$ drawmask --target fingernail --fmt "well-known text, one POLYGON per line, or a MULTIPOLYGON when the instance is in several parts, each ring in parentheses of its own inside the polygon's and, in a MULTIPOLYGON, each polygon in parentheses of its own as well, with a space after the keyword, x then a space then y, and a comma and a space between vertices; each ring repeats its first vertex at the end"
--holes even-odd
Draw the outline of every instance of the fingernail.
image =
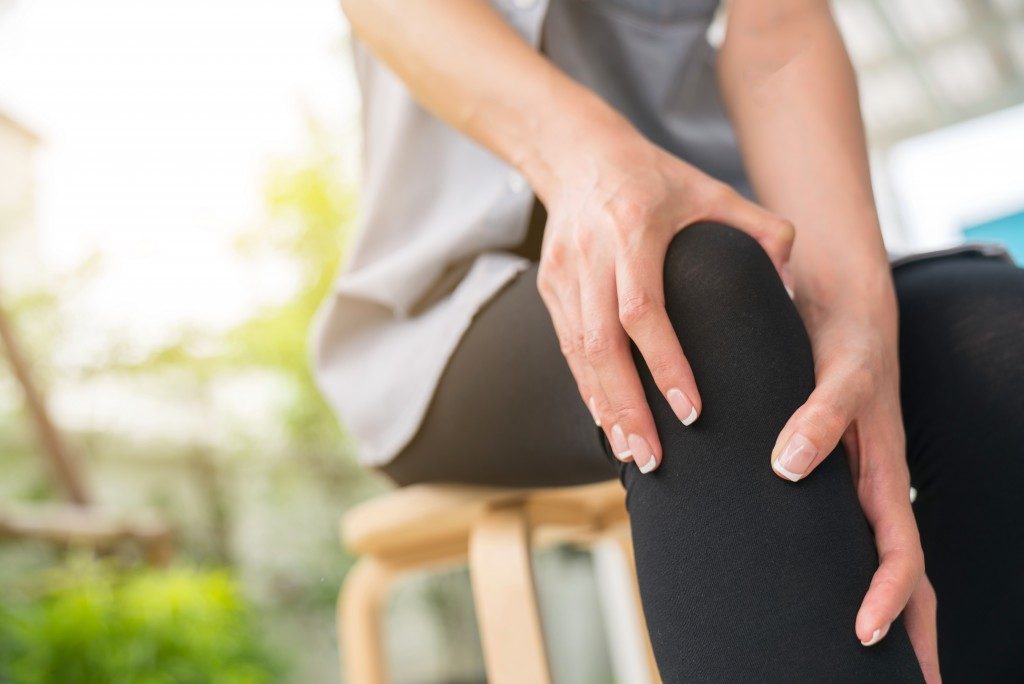
POLYGON ((640 472, 646 474, 650 472, 656 468, 658 464, 652 450, 645 439, 639 435, 631 434, 628 439, 629 445, 633 454, 635 462, 638 464, 640 472))
POLYGON ((891 623, 889 623, 882 628, 876 629, 873 633, 871 638, 867 641, 861 641, 862 645, 867 647, 875 645, 885 637, 889 630, 891 623))
POLYGON ((805 437, 799 433, 795 433, 790 438, 783 450, 772 466, 776 473, 789 480, 795 482, 803 478, 818 452, 813 444, 805 437))
POLYGON ((621 461, 625 461, 633 456, 633 452, 631 451, 623 430, 617 423, 611 430, 611 444, 615 455, 621 461))
POLYGON ((595 398, 591 396, 588 402, 588 406, 591 413, 596 426, 600 427, 601 425, 600 419, 597 412, 595 398))
POLYGON ((793 280, 789 263, 787 262, 782 266, 780 275, 786 291, 790 298, 791 299, 795 299, 795 293, 793 287, 793 280))
POLYGON ((682 391, 676 388, 672 388, 666 393, 666 397, 672 409, 683 425, 688 426, 692 425, 697 418, 698 414, 695 406, 686 396, 682 391))

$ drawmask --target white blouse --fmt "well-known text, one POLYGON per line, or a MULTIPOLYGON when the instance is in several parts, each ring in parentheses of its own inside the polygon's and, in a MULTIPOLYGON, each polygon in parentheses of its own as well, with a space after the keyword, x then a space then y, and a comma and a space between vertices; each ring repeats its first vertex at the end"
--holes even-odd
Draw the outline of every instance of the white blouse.
MULTIPOLYGON (((534 198, 525 178, 504 162, 420 107, 400 80, 355 40, 355 63, 363 99, 363 183, 360 221, 335 287, 318 314, 315 330, 315 362, 319 385, 355 443, 359 460, 368 465, 382 464, 394 457, 416 432, 446 364, 474 316, 499 289, 527 267, 529 262, 509 251, 524 239, 534 198)), ((491 0, 505 19, 535 48, 543 43, 545 53, 572 77, 600 94, 657 144, 746 193, 748 189, 734 138, 719 99, 714 72, 714 51, 705 37, 718 0, 491 0)))

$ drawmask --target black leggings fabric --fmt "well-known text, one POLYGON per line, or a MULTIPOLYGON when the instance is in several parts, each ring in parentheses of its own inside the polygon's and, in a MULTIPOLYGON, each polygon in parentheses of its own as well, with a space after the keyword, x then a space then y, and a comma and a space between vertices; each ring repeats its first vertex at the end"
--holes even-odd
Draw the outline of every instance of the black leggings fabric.
MULTIPOLYGON (((501 486, 566 486, 620 477, 626 490, 645 617, 664 682, 919 682, 922 678, 905 630, 898 620, 881 644, 863 648, 853 632, 854 618, 878 561, 871 531, 860 509, 845 456, 840 447, 809 478, 794 485, 772 474, 768 457, 779 430, 814 388, 814 368, 806 329, 765 254, 751 238, 731 228, 701 224, 681 232, 670 246, 665 265, 666 308, 695 372, 705 408, 691 428, 679 423, 633 350, 664 449, 663 465, 649 476, 616 461, 578 394, 537 291, 535 265, 510 284, 477 316, 449 364, 419 433, 384 472, 399 484, 451 482, 501 486)), ((902 266, 895 273, 901 313, 903 395, 909 458, 928 570, 939 597, 940 662, 946 681, 1024 681, 1024 509, 1018 489, 1024 478, 1024 271, 996 259, 961 254, 902 266)))

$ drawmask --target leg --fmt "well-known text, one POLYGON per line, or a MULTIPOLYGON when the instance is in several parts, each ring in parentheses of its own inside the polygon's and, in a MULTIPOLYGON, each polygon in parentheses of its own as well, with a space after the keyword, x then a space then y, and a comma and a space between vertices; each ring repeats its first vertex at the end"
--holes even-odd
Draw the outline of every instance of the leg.
POLYGON ((338 601, 337 614, 338 646, 346 681, 370 684, 383 684, 387 681, 381 619, 382 605, 392 578, 391 571, 375 559, 367 557, 360 560, 348 573, 338 601))
POLYGON ((535 682, 539 684, 550 684, 551 680, 532 574, 529 532, 524 512, 517 508, 505 508, 490 512, 475 525, 470 541, 470 567, 474 596, 489 680, 495 684, 513 684, 517 682, 535 682))
POLYGON ((666 454, 662 467, 648 476, 624 467, 639 580, 655 653, 664 681, 921 681, 921 674, 902 623, 896 622, 886 640, 871 648, 861 646, 854 633, 854 618, 878 562, 872 534, 860 509, 844 452, 839 448, 808 479, 795 484, 776 478, 769 466, 769 453, 782 426, 814 388, 814 367, 805 328, 762 249, 745 233, 703 224, 683 230, 670 246, 665 265, 666 307, 696 375, 705 406, 701 418, 689 428, 679 424, 637 355, 638 364, 666 454))
POLYGON ((1006 262, 967 254, 911 264, 894 270, 901 315, 902 396, 912 480, 919 494, 914 505, 926 556, 926 567, 937 593, 940 661, 945 681, 1020 681, 1024 676, 1024 584, 1020 575, 1024 562, 1024 508, 1021 504, 1020 487, 1024 472, 1024 272, 1006 262))
POLYGON ((844 456, 839 450, 807 480, 794 484, 777 479, 769 467, 769 453, 780 428, 813 389, 814 375, 810 346, 801 321, 761 247, 743 233, 719 226, 695 226, 684 231, 672 242, 666 261, 666 305, 701 386, 705 410, 695 426, 682 427, 640 363, 641 373, 667 458, 657 472, 642 476, 634 466, 615 463, 576 390, 535 287, 536 270, 527 271, 478 316, 448 367, 419 435, 385 471, 399 482, 448 481, 510 486, 567 485, 606 479, 618 469, 628 492, 636 565, 651 643, 664 681, 920 681, 921 675, 901 622, 894 623, 888 638, 875 647, 862 648, 854 633, 854 617, 877 563, 872 536, 858 504, 844 456))
POLYGON ((618 476, 617 461, 603 452, 599 430, 580 398, 572 376, 560 351, 554 329, 536 287, 537 268, 535 264, 499 293, 476 317, 448 365, 418 433, 403 451, 382 470, 400 485, 425 482, 453 482, 487 486, 510 487, 570 486, 604 481, 618 476))

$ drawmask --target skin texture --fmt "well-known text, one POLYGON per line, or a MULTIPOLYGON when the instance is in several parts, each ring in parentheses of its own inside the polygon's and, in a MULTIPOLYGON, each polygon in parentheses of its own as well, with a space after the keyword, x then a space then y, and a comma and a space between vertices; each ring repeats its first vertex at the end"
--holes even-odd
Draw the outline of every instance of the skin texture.
POLYGON ((902 612, 927 681, 938 681, 934 594, 924 575, 923 555, 911 507, 899 397, 895 297, 874 206, 853 70, 825 0, 733 0, 718 64, 719 82, 761 207, 646 140, 622 116, 531 48, 482 0, 342 0, 354 32, 398 75, 425 107, 523 172, 549 214, 537 283, 581 395, 604 430, 616 453, 648 473, 661 463, 662 451, 630 352, 630 341, 635 343, 658 386, 684 425, 700 418, 701 398, 693 374, 665 313, 662 275, 665 252, 673 234, 701 220, 718 221, 747 232, 761 244, 790 288, 810 336, 815 357, 817 388, 784 428, 764 465, 789 480, 810 477, 819 461, 842 439, 850 454, 860 501, 875 533, 881 563, 852 628, 865 645, 884 639, 889 623, 902 612))

